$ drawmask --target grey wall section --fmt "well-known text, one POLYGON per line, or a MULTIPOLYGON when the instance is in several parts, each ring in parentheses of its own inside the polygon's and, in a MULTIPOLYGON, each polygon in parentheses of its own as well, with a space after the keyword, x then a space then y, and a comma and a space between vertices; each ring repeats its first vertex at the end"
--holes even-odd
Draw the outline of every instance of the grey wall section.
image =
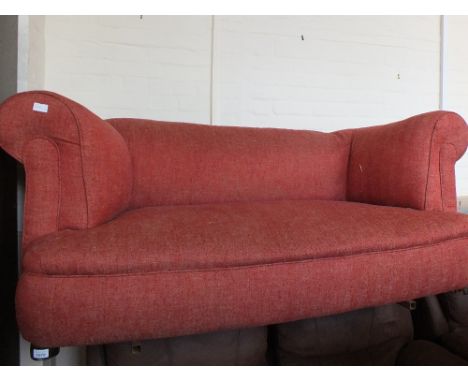
MULTIPOLYGON (((17 210, 16 187, 17 178, 16 161, 0 149, 0 313, 0 365, 19 365, 19 343, 18 330, 16 324, 14 298, 18 272, 17 229, 17 210)), ((18 16, 0 16, 0 102, 17 92, 18 32, 18 16)))
POLYGON ((18 16, 0 16, 0 97, 0 102, 16 92, 17 90, 17 68, 18 56, 17 52, 18 42, 18 16))

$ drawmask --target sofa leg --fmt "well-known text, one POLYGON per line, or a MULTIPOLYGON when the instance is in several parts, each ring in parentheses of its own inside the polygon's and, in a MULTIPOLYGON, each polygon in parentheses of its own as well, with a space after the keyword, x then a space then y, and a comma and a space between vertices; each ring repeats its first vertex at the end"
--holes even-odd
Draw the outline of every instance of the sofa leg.
POLYGON ((30 346, 30 358, 36 361, 42 361, 47 360, 56 356, 59 354, 60 349, 59 347, 47 348, 37 347, 32 344, 30 346))
POLYGON ((400 302, 400 305, 404 306, 406 308, 411 311, 413 311, 415 310, 417 306, 417 302, 414 300, 407 300, 409 301, 400 302))

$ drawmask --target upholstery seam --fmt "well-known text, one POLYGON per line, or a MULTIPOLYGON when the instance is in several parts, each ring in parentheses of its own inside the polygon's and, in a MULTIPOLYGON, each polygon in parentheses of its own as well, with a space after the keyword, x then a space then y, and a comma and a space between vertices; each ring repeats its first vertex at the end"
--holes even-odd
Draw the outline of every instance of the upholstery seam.
MULTIPOLYGON (((450 115, 454 114, 450 112, 441 112, 442 115, 434 122, 434 125, 432 129, 430 141, 429 153, 428 158, 428 163, 426 179, 426 185, 424 194, 424 198, 423 209, 427 209, 427 197, 429 185, 429 178, 430 170, 432 159, 432 154, 434 143, 434 136, 437 129, 441 120, 449 115, 450 115)), ((440 161, 440 156, 439 158, 439 163, 440 161)), ((439 152, 440 154, 440 149, 439 152)))
MULTIPOLYGON (((55 222, 55 227, 56 231, 59 231, 59 227, 60 225, 59 221, 60 217, 61 199, 61 191, 62 187, 60 165, 60 152, 58 147, 56 143, 49 137, 45 136, 46 137, 39 137, 29 140, 25 147, 33 142, 38 140, 42 140, 51 144, 54 148, 57 154, 57 159, 58 191, 57 210, 55 222)), ((27 211, 29 205, 28 200, 29 198, 24 197, 24 211, 27 211)), ((25 181, 25 196, 28 194, 29 188, 28 186, 29 182, 25 181)), ((27 166, 25 165, 26 180, 27 180, 28 174, 27 166)), ((22 244, 24 254, 26 250, 29 245, 23 246, 22 244)), ((24 149, 22 149, 22 150, 24 154, 24 149)), ((25 159, 24 156, 23 154, 23 159, 25 159)), ((32 241, 30 244, 35 241, 32 241)), ((41 269, 42 271, 42 264, 41 269)))
POLYGON ((351 132, 351 136, 349 144, 348 161, 347 165, 346 184, 346 192, 345 199, 346 201, 350 200, 350 188, 349 181, 350 183, 351 163, 354 143, 355 141, 355 134, 354 130, 350 130, 351 132))
POLYGON ((82 136, 81 125, 73 110, 70 108, 71 107, 64 102, 63 102, 71 113, 75 121, 77 128, 80 149, 81 169, 83 184, 85 196, 86 204, 86 212, 87 214, 86 225, 89 229, 90 225, 89 210, 88 189, 85 178, 84 162, 83 157, 83 147, 82 136))
MULTIPOLYGON (((132 182, 130 196, 127 206, 127 210, 129 210, 133 204, 134 197, 135 181, 135 167, 134 158, 132 154, 133 150, 131 152, 130 147, 134 148, 135 144, 134 145, 135 137, 135 133, 134 129, 132 129, 131 134, 131 138, 127 145, 127 149, 130 160, 132 173, 131 182, 132 182)), ((118 130, 113 126, 113 127, 118 133, 118 130)), ((122 135, 122 138, 125 142, 125 140, 122 135)))
MULTIPOLYGON (((452 143, 446 143, 442 144, 439 150, 439 168, 440 188, 440 193, 442 210, 446 212, 445 200, 444 187, 443 187, 445 182, 444 180, 442 168, 442 160, 441 155, 442 147, 449 146, 451 146, 456 154, 456 146, 452 143)), ((455 207, 456 209, 456 205, 455 203, 455 207)))
POLYGON ((131 146, 134 146, 134 129, 130 129, 130 138, 128 141, 121 133, 116 126, 110 122, 118 118, 110 118, 103 121, 110 125, 119 135, 122 139, 125 144, 130 161, 131 169, 131 187, 130 192, 129 199, 125 208, 121 209, 117 215, 123 212, 131 210, 133 206, 133 202, 135 183, 135 167, 134 160, 131 149, 131 146))
POLYGON ((53 136, 52 138, 50 137, 46 137, 49 138, 55 141, 58 141, 62 143, 72 144, 73 145, 78 146, 81 144, 76 142, 75 142, 60 138, 53 136))
POLYGON ((81 171, 86 203, 86 215, 87 213, 86 225, 89 229, 89 212, 88 193, 85 178, 84 170, 83 151, 82 137, 81 130, 81 126, 74 112, 68 104, 62 99, 53 94, 48 92, 44 92, 40 91, 36 92, 32 91, 31 94, 39 94, 48 96, 56 100, 60 103, 66 107, 71 114, 75 122, 77 130, 80 149, 81 171))
POLYGON ((423 209, 427 209, 427 197, 429 182, 430 167, 432 158, 433 140, 435 132, 435 131, 440 120, 443 116, 443 113, 434 123, 431 133, 429 144, 428 163, 427 167, 426 180, 424 195, 423 209))
POLYGON ((217 273, 235 270, 242 270, 256 268, 265 268, 273 266, 294 265, 299 264, 329 261, 346 260, 344 259, 366 257, 381 254, 392 254, 439 246, 443 244, 452 243, 468 239, 468 235, 463 236, 459 236, 449 239, 433 243, 411 247, 407 247, 382 251, 376 250, 345 255, 324 257, 325 258, 316 258, 300 260, 276 262, 270 263, 248 265, 244 265, 228 267, 218 267, 202 269, 201 268, 193 269, 163 270, 144 272, 120 273, 98 274, 72 274, 68 275, 56 274, 42 274, 32 271, 25 270, 22 272, 37 277, 60 278, 79 278, 120 277, 124 276, 135 277, 155 275, 181 273, 217 273))

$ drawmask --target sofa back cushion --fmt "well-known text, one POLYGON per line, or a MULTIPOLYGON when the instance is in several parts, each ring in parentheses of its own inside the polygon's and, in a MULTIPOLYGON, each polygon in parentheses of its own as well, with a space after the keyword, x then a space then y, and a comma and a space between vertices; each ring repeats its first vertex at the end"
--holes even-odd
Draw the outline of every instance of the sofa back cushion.
POLYGON ((261 200, 301 199, 344 200, 346 196, 346 179, 350 137, 347 133, 326 133, 266 128, 250 128, 228 127, 131 119, 113 119, 108 121, 117 129, 127 142, 133 165, 133 189, 131 207, 176 204, 191 204, 261 200))

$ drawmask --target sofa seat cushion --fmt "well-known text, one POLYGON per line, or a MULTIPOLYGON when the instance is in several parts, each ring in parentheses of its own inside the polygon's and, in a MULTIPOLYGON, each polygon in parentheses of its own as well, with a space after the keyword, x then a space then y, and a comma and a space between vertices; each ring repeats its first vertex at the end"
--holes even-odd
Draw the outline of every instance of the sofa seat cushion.
POLYGON ((38 346, 46 347, 97 344, 161 338, 273 324, 329 315, 367 307, 387 304, 458 289, 468 284, 468 216, 451 213, 428 212, 344 202, 278 201, 267 202, 148 208, 128 212, 104 225, 84 231, 63 231, 32 243, 26 251, 16 294, 16 314, 24 338, 38 346))
POLYGON ((366 255, 378 263, 380 253, 392 251, 395 262, 404 262, 409 251, 468 237, 468 216, 454 213, 430 212, 337 201, 276 201, 268 202, 152 207, 130 211, 101 226, 85 230, 66 230, 48 236, 28 247, 22 264, 25 271, 53 275, 101 275, 172 271, 181 271, 269 265, 279 263, 313 261, 319 259, 366 255))

